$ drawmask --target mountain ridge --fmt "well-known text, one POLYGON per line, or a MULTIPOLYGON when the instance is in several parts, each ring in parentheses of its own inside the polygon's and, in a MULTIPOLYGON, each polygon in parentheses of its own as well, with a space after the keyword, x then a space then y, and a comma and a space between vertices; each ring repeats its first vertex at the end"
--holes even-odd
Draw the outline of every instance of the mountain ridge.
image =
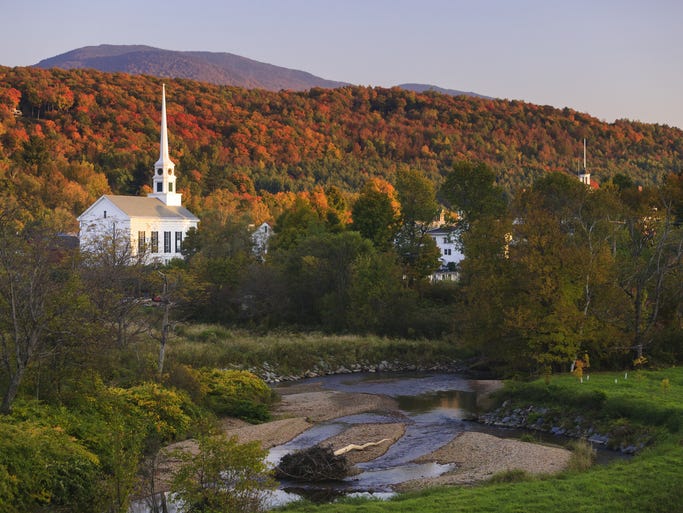
MULTIPOLYGON (((88 68, 106 72, 122 72, 137 75, 148 75, 164 78, 188 79, 220 85, 265 89, 270 91, 289 90, 301 91, 319 87, 332 89, 352 85, 351 83, 324 79, 308 72, 265 63, 227 52, 189 51, 166 50, 146 45, 120 45, 102 44, 95 46, 85 46, 40 61, 33 66, 44 69, 57 68, 66 70, 88 68)), ((431 91, 454 96, 467 96, 490 99, 491 97, 472 92, 443 88, 432 84, 412 83, 404 83, 394 87, 419 93, 431 91)))
POLYGON ((39 61, 35 66, 43 69, 58 68, 67 70, 72 69, 90 68, 105 72, 121 72, 137 75, 149 75, 164 78, 179 78, 224 85, 271 90, 304 90, 313 87, 335 88, 349 85, 349 83, 324 79, 307 72, 264 63, 234 54, 225 52, 184 51, 166 50, 144 45, 105 45, 83 47, 39 61))

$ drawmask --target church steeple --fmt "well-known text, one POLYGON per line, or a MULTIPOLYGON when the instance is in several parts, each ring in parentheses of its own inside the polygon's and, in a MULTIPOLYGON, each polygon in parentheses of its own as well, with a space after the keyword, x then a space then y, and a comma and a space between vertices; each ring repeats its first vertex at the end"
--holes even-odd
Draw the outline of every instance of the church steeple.
POLYGON ((153 192, 147 196, 158 198, 167 205, 172 206, 181 206, 181 194, 176 193, 176 178, 174 170, 175 165, 170 159, 168 147, 168 137, 165 94, 165 85, 162 85, 162 102, 161 119, 160 142, 160 152, 159 159, 154 165, 153 192))
POLYGON ((586 144, 586 140, 584 137, 583 144, 583 168, 579 175, 579 180, 586 185, 589 186, 591 185, 590 173, 587 169, 587 159, 586 144))

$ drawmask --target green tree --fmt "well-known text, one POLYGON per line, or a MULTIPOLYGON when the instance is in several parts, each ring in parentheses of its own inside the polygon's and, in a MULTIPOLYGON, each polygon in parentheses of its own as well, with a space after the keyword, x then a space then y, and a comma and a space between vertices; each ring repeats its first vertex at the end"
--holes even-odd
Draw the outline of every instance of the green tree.
POLYGON ((370 251, 356 258, 352 267, 352 276, 349 292, 349 306, 347 314, 349 327, 357 332, 372 332, 386 334, 399 334, 407 317, 406 310, 414 310, 416 306, 412 291, 403 286, 402 266, 393 252, 370 251))
POLYGON ((360 256, 368 253, 372 248, 371 243, 355 232, 312 234, 299 241, 298 245, 286 251, 281 251, 271 254, 272 262, 279 270, 285 283, 290 321, 312 326, 321 325, 329 329, 343 329, 345 325, 354 263, 360 256))
POLYGON ((275 488, 276 483, 271 477, 264 460, 266 452, 257 441, 239 445, 235 436, 229 439, 222 435, 204 435, 199 438, 199 451, 196 455, 185 452, 176 453, 182 464, 174 476, 171 489, 183 503, 183 509, 189 513, 214 513, 235 512, 251 513, 265 510, 265 504, 269 491, 275 488))
POLYGON ((286 250, 294 246, 302 239, 311 234, 322 233, 327 231, 325 221, 321 218, 319 213, 312 207, 310 203, 298 197, 293 206, 285 211, 279 216, 273 229, 275 234, 269 241, 270 252, 275 253, 281 249, 286 250))
POLYGON ((431 225, 438 217, 440 210, 436 197, 435 188, 431 181, 418 171, 410 168, 402 168, 397 172, 396 181, 396 189, 400 206, 400 226, 396 236, 396 250, 404 266, 407 283, 412 286, 417 284, 438 268, 440 254, 434 241, 427 233, 431 225))
POLYGON ((56 349, 70 340, 69 323, 79 324, 79 310, 82 306, 78 280, 74 270, 72 252, 62 246, 47 225, 33 224, 19 225, 20 212, 2 205, 0 209, 0 361, 2 365, 2 402, 0 406, 0 413, 9 414, 29 367, 43 356, 43 351, 56 349))
POLYGON ((515 282, 518 294, 506 310, 506 327, 527 342, 527 352, 529 359, 538 365, 537 369, 547 373, 555 366, 570 363, 578 352, 580 345, 580 329, 582 317, 579 305, 582 297, 582 247, 574 243, 577 219, 572 207, 576 201, 576 195, 587 189, 580 183, 567 175, 553 174, 536 182, 531 190, 526 191, 517 198, 515 212, 518 221, 514 226, 510 255, 515 267, 515 282))
POLYGON ((659 324, 667 290, 677 290, 674 296, 680 300, 680 277, 683 254, 683 228, 677 224, 677 210, 680 206, 681 182, 674 175, 661 188, 640 190, 635 188, 622 189, 620 196, 624 207, 622 213, 623 237, 617 253, 617 265, 620 271, 620 286, 629 299, 631 306, 630 327, 636 359, 641 359, 644 355, 645 349, 653 340, 657 331, 662 328, 659 324), (668 289, 667 285, 671 280, 679 285, 673 285, 673 289, 668 289))
POLYGON ((398 219, 391 199, 387 193, 378 190, 369 183, 356 200, 352 209, 352 222, 351 229, 358 231, 364 237, 372 241, 377 249, 384 251, 393 246, 394 241, 398 227, 398 219))
MULTIPOLYGON (((196 248, 188 263, 186 271, 180 269, 176 272, 164 271, 170 278, 172 273, 174 280, 168 284, 182 284, 181 290, 171 287, 174 294, 168 295, 168 299, 178 303, 178 313, 198 319, 216 322, 227 322, 236 320, 240 314, 242 301, 240 289, 249 267, 254 264, 256 259, 252 247, 252 242, 248 219, 224 219, 211 215, 207 219, 192 237, 196 248)), ((167 286, 167 292, 172 291, 167 286)))
POLYGON ((95 309, 97 321, 107 327, 119 348, 124 348, 139 335, 146 331, 146 326, 142 321, 145 315, 143 305, 139 300, 147 289, 146 283, 150 269, 146 263, 148 252, 132 247, 129 233, 125 230, 115 229, 110 233, 94 239, 82 252, 81 276, 90 294, 91 301, 95 309))
POLYGON ((462 236, 465 257, 460 266, 460 277, 458 283, 460 301, 456 303, 453 314, 455 334, 462 345, 475 352, 492 367, 502 367, 506 370, 524 367, 523 349, 518 339, 511 337, 503 330, 505 319, 505 308, 513 300, 516 293, 514 281, 514 269, 509 257, 509 250, 506 240, 512 230, 512 223, 508 220, 500 220, 489 217, 476 220, 462 236))
POLYGON ((458 212, 461 230, 467 230, 469 225, 478 219, 485 217, 500 218, 505 212, 507 206, 503 189, 496 185, 496 176, 494 171, 486 164, 482 162, 474 163, 467 161, 459 161, 454 164, 448 173, 441 188, 440 193, 450 204, 452 208, 458 212))

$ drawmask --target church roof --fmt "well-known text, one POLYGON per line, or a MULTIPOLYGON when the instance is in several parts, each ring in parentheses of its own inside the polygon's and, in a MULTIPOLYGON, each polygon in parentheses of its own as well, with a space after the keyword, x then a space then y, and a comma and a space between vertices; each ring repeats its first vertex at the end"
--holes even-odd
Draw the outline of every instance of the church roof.
POLYGON ((181 206, 169 206, 165 204, 160 200, 156 198, 137 196, 111 195, 105 195, 102 197, 107 199, 128 216, 133 217, 142 217, 174 219, 180 219, 198 221, 199 219, 187 209, 181 206))

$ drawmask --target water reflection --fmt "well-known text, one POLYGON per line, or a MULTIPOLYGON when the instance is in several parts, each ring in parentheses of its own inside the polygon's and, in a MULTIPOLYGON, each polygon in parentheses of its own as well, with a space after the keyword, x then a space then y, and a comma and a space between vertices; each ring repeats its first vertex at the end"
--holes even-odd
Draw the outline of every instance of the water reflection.
POLYGON ((400 409, 407 412, 416 413, 423 413, 439 409, 446 410, 452 410, 464 412, 472 412, 476 411, 477 404, 477 396, 476 392, 459 390, 448 390, 422 394, 417 396, 411 395, 404 395, 396 397, 400 409))
MULTIPOLYGON (((339 497, 360 495, 378 498, 392 497, 392 485, 424 477, 436 477, 453 469, 455 465, 441 465, 437 463, 412 463, 418 458, 436 450, 450 441, 460 432, 471 429, 488 432, 500 436, 518 437, 522 432, 497 428, 489 428, 464 421, 477 411, 478 394, 474 385, 465 378, 451 374, 359 374, 318 377, 305 381, 319 384, 323 389, 358 393, 381 394, 396 399, 400 412, 391 414, 366 413, 344 417, 317 424, 289 442, 271 449, 268 460, 273 466, 288 452, 313 446, 342 432, 352 425, 399 422, 406 425, 406 433, 379 458, 356 465, 362 472, 341 482, 311 485, 307 484, 282 482, 280 488, 271 494, 268 501, 269 507, 275 507, 303 498, 316 502, 329 502, 339 497)), ((160 511, 175 513, 180 511, 172 501, 165 500, 165 509, 152 509, 145 499, 131 508, 130 513, 149 513, 160 511)))
POLYGON ((453 469, 455 465, 443 465, 436 463, 412 463, 417 459, 438 449, 449 442, 459 433, 467 429, 463 419, 476 409, 477 395, 466 379, 450 374, 386 374, 354 374, 315 378, 309 381, 329 390, 357 393, 381 394, 396 399, 400 412, 396 414, 367 413, 338 418, 315 426, 286 444, 273 448, 268 460, 276 464, 283 455, 294 450, 313 446, 322 442, 352 425, 361 424, 399 422, 406 425, 405 433, 381 456, 373 460, 357 464, 361 472, 341 482, 307 485, 283 483, 281 488, 287 491, 291 501, 291 494, 297 494, 315 501, 320 500, 328 502, 336 496, 352 493, 391 494, 393 485, 420 478, 436 477, 453 469))

